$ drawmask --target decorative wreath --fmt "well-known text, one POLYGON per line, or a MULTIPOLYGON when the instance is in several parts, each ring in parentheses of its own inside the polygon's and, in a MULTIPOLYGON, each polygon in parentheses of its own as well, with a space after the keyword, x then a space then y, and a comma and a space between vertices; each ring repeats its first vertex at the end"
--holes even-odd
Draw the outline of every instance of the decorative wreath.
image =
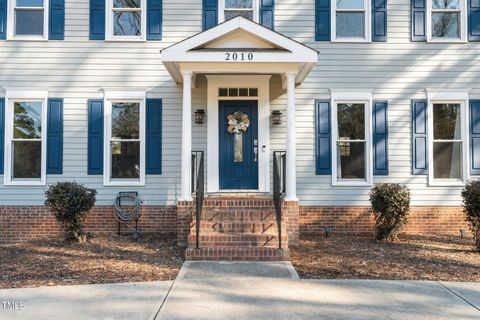
POLYGON ((228 126, 229 126, 227 130, 229 134, 240 134, 240 132, 246 132, 250 124, 250 121, 247 115, 240 111, 238 111, 233 114, 231 114, 227 116, 228 122, 228 126))

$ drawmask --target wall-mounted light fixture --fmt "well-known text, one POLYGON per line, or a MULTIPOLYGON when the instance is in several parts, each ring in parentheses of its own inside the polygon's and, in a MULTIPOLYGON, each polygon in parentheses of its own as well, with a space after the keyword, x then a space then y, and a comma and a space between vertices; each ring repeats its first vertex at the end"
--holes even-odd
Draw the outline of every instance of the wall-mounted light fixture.
POLYGON ((272 125, 280 125, 282 121, 281 120, 282 113, 278 110, 273 110, 271 116, 271 121, 272 125))
POLYGON ((205 120, 205 111, 200 109, 198 110, 196 110, 194 114, 195 118, 195 123, 200 124, 204 124, 205 120))

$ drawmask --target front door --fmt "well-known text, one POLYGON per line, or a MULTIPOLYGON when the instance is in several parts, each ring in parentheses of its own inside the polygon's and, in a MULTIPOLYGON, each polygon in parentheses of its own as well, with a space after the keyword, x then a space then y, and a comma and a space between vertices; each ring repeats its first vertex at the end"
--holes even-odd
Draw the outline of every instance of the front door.
POLYGON ((219 188, 225 190, 258 190, 258 124, 257 119, 258 105, 258 101, 246 100, 229 100, 227 101, 219 101, 219 188))

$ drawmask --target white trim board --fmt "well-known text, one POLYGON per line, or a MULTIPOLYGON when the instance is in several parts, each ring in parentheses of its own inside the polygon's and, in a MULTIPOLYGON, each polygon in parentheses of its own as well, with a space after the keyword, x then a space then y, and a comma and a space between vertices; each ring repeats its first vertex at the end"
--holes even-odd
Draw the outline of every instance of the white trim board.
MULTIPOLYGON (((259 186, 258 190, 247 190, 250 192, 270 192, 270 100, 269 81, 272 76, 266 75, 207 75, 207 133, 207 193, 220 192, 219 185, 219 154, 218 150, 219 142, 218 118, 219 114, 219 102, 218 89, 221 87, 239 87, 258 88, 258 120, 258 142, 259 146, 258 165, 258 180, 259 186)), ((245 97, 239 97, 236 99, 242 99, 245 97)), ((225 190, 225 192, 231 192, 231 190, 225 190)), ((254 99, 246 97, 249 100, 254 99)))

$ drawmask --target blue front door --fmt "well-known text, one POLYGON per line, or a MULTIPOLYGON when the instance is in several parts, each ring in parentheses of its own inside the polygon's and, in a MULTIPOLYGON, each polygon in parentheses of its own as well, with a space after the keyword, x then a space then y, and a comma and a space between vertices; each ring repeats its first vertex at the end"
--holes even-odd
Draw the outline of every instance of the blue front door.
POLYGON ((246 190, 250 189, 254 190, 258 189, 258 127, 257 118, 258 102, 249 100, 230 100, 228 101, 219 101, 219 183, 220 189, 237 189, 246 190))

